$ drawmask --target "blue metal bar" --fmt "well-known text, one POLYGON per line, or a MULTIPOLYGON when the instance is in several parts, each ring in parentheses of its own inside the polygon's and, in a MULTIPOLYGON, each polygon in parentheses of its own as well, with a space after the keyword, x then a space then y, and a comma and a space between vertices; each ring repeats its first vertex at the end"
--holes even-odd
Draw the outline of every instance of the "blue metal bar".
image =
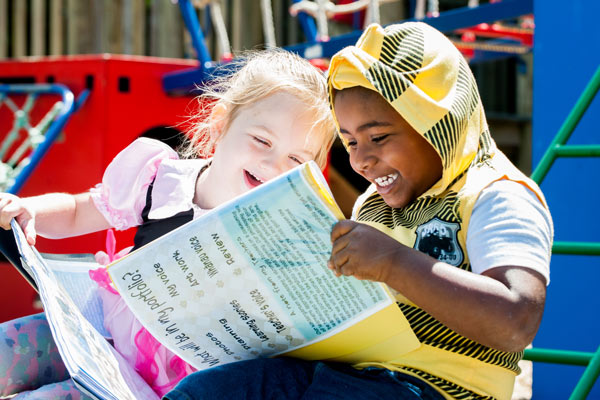
MULTIPOLYGON (((503 0, 503 2, 484 4, 474 8, 464 7, 440 13, 438 17, 425 18, 422 21, 431 25, 443 32, 447 32, 476 25, 481 23, 513 18, 533 12, 533 0, 503 0)), ((310 25, 302 28, 308 37, 307 42, 284 47, 287 50, 298 53, 305 58, 309 59, 333 56, 339 50, 347 46, 354 45, 361 34, 361 30, 355 31, 334 37, 326 42, 316 42, 316 27, 314 19, 304 13, 299 13, 298 17, 301 24, 305 23, 310 25)), ((181 71, 167 74, 163 77, 163 89, 168 92, 181 92, 188 93, 197 85, 213 76, 214 67, 202 64, 204 68, 181 71)), ((189 0, 179 0, 180 7, 184 10, 182 3, 189 4, 189 0)), ((190 25, 186 22, 193 39, 195 35, 190 29, 190 25)), ((481 54, 477 50, 476 55, 481 54)))
MULTIPOLYGON (((361 13, 359 10, 358 12, 354 12, 352 16, 352 23, 353 29, 360 29, 362 28, 361 13)), ((354 0, 355 2, 359 0, 354 0)))
POLYGON ((201 68, 206 66, 212 62, 212 60, 205 44, 204 37, 196 14, 192 3, 188 0, 178 0, 179 7, 186 26, 191 37, 193 45, 196 51, 198 59, 201 64, 201 68))
POLYGON ((16 178, 15 182, 7 191, 14 194, 18 192, 39 163, 63 128, 75 108, 74 97, 72 92, 66 87, 60 84, 0 84, 0 92, 22 94, 30 93, 43 94, 55 94, 60 95, 63 105, 57 116, 55 121, 50 126, 45 136, 45 140, 38 146, 32 154, 29 164, 25 166, 16 178))
POLYGON ((283 48, 289 51, 294 52, 307 59, 321 58, 325 57, 327 58, 331 57, 341 49, 348 46, 354 45, 362 33, 362 31, 356 31, 340 35, 330 38, 330 40, 326 42, 317 42, 303 43, 294 45, 286 46, 283 48))
POLYGON ((416 5, 416 0, 409 0, 408 5, 409 6, 408 15, 413 16, 415 15, 416 5))
POLYGON ((195 90, 195 86, 210 79, 212 68, 203 68, 193 68, 164 74, 162 78, 162 87, 165 92, 176 95, 186 95, 190 94, 195 90))
POLYGON ((204 25, 202 28, 202 32, 205 37, 209 35, 209 32, 213 29, 212 27, 211 10, 210 12, 211 4, 207 4, 205 10, 206 10, 204 14, 204 25))
POLYGON ((482 4, 476 7, 471 8, 467 7, 458 8, 440 13, 439 17, 432 17, 421 20, 427 23, 439 30, 443 32, 449 32, 461 28, 474 26, 483 23, 509 19, 533 13, 533 0, 504 0, 494 3, 482 4))
MULTIPOLYGON (((317 30, 315 20, 304 12, 300 12, 297 17, 306 38, 306 42, 312 43, 317 42, 317 30)), ((293 3, 297 3, 302 0, 293 0, 293 3)))
POLYGON ((233 62, 225 64, 214 64, 201 68, 185 69, 187 70, 173 72, 163 75, 162 82, 163 90, 174 95, 188 95, 198 91, 198 85, 199 85, 216 77, 222 76, 233 72, 239 67, 239 63, 233 62))
POLYGON ((90 89, 84 89, 78 96, 75 100, 74 112, 80 109, 83 105, 89 96, 90 92, 91 93, 90 89))
MULTIPOLYGON (((437 17, 430 17, 420 20, 430 25, 443 32, 450 32, 460 28, 470 27, 482 23, 508 19, 532 13, 533 11, 533 0, 504 0, 501 2, 484 4, 473 8, 463 7, 443 12, 437 17)), ((312 58, 331 57, 339 50, 349 45, 354 45, 363 31, 355 31, 350 33, 334 37, 327 42, 314 42, 304 43, 283 47, 287 50, 297 53, 306 58, 312 58)), ((409 19, 408 21, 414 21, 414 19, 409 19)))

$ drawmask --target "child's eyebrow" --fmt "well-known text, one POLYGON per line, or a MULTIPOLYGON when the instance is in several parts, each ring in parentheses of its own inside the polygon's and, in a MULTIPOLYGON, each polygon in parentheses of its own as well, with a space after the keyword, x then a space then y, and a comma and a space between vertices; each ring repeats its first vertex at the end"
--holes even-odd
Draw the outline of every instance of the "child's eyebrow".
MULTIPOLYGON (((369 121, 359 126, 355 131, 359 132, 370 129, 370 128, 379 127, 387 127, 392 126, 392 124, 388 122, 382 121, 369 121)), ((350 132, 344 128, 340 127, 340 132, 350 134, 350 132)))
POLYGON ((302 149, 301 149, 297 151, 296 150, 296 155, 308 160, 311 160, 315 158, 317 156, 310 151, 302 149))
POLYGON ((273 135, 273 131, 268 127, 265 125, 259 123, 257 124, 252 124, 248 127, 251 128, 263 131, 273 135))

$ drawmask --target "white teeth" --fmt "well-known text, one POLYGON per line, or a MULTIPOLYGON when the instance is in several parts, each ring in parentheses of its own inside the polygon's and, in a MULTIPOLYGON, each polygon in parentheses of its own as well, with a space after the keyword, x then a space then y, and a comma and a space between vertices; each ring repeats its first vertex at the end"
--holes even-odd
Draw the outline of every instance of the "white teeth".
POLYGON ((387 186, 394 182, 397 178, 398 177, 398 173, 393 173, 382 177, 375 178, 374 180, 377 184, 378 186, 383 187, 387 186))
POLYGON ((264 181, 256 176, 256 175, 253 174, 249 171, 247 171, 253 178, 262 183, 264 183, 264 181))

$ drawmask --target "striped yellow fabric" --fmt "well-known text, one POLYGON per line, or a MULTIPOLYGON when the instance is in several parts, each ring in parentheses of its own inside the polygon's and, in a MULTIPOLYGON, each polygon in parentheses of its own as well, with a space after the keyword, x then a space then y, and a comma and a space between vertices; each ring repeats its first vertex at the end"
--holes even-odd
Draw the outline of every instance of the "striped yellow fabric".
MULTIPOLYGON (((373 187, 368 189, 371 193, 357 208, 356 219, 374 226, 406 245, 427 253, 458 268, 471 271, 466 245, 467 228, 473 206, 481 190, 496 180, 509 179, 522 183, 535 192, 545 205, 543 196, 535 184, 513 166, 497 148, 490 135, 475 80, 465 60, 455 47, 444 35, 424 23, 409 22, 384 27, 374 24, 368 27, 356 44, 340 51, 331 60, 328 79, 331 105, 337 91, 357 86, 376 91, 419 133, 431 144, 441 157, 443 168, 442 178, 427 191, 405 208, 392 208, 386 204, 373 187), (437 229, 446 232, 446 237, 436 237, 444 242, 434 249, 427 244, 425 234, 437 229)), ((514 378, 519 371, 517 364, 523 354, 499 351, 482 345, 458 334, 397 293, 398 304, 423 346, 399 359, 382 362, 365 363, 359 366, 377 365, 411 374, 431 383, 448 398, 475 399, 510 398, 514 378)))
POLYGON ((336 90, 360 86, 376 91, 382 95, 416 131, 423 135, 440 155, 445 169, 442 178, 426 195, 440 194, 462 173, 469 167, 477 156, 481 160, 489 158, 496 152, 496 147, 489 134, 476 83, 465 59, 450 41, 438 31, 426 24, 409 22, 383 28, 377 24, 369 25, 355 46, 350 46, 337 53, 331 60, 329 72, 330 99, 332 105, 336 90))

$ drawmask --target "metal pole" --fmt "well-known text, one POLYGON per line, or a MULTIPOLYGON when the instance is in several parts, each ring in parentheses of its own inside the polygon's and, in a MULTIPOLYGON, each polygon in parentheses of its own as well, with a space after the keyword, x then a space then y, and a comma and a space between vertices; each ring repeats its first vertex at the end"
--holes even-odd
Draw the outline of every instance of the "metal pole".
POLYGON ((570 397, 570 400, 581 400, 585 399, 593 387, 596 380, 600 373, 600 346, 594 356, 590 361, 589 364, 581 378, 578 382, 575 388, 570 397))
POLYGON ((563 241, 561 242, 554 242, 552 249, 553 254, 562 254, 585 255, 600 255, 600 242, 569 242, 563 241))
POLYGON ((595 353, 586 352, 562 350, 538 348, 524 349, 524 359, 532 361, 550 363, 587 366, 595 353))

